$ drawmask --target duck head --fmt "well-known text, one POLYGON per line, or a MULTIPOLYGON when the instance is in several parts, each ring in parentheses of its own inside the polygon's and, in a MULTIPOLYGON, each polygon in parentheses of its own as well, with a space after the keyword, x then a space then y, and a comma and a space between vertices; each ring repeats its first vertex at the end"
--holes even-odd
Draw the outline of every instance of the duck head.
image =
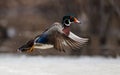
POLYGON ((64 34, 68 36, 70 32, 70 27, 71 23, 81 23, 76 17, 72 16, 64 16, 62 21, 63 29, 64 34))
POLYGON ((81 23, 76 17, 72 16, 64 16, 62 22, 63 27, 68 27, 72 24, 70 23, 81 23))

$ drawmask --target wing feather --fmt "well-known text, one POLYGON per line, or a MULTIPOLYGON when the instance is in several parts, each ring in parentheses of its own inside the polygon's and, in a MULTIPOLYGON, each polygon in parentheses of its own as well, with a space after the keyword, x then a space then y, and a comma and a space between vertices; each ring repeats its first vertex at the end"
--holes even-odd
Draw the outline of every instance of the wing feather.
POLYGON ((88 38, 82 38, 78 36, 71 32, 70 33, 68 37, 72 39, 81 43, 82 45, 82 43, 85 44, 83 43, 88 42, 88 38))

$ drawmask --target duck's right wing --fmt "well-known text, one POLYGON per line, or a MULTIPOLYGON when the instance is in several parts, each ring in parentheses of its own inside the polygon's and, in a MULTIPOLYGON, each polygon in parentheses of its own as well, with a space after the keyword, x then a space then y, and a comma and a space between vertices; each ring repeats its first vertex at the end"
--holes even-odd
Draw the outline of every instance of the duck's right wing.
POLYGON ((80 38, 80 41, 79 42, 77 37, 77 39, 75 38, 71 38, 71 36, 69 37, 64 34, 59 32, 60 31, 55 31, 56 32, 53 32, 51 36, 49 36, 48 40, 49 38, 49 43, 54 45, 54 47, 56 50, 65 52, 67 50, 72 50, 81 49, 81 46, 82 48, 85 43, 85 39, 83 42, 80 38))

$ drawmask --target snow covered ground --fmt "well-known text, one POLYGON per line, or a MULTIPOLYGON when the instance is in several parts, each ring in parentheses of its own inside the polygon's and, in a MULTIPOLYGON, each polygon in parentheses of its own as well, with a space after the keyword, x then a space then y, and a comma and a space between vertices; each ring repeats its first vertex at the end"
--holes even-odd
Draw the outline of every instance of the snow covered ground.
POLYGON ((5 55, 0 55, 0 75, 120 75, 120 58, 115 59, 111 58, 94 57, 76 57, 78 58, 72 57, 47 57, 37 56, 31 57, 25 56, 5 55))

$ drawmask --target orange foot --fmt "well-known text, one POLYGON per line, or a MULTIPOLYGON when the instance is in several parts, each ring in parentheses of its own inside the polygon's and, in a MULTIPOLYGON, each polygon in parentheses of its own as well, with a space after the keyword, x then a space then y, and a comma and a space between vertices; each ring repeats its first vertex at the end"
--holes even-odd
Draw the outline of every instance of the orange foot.
POLYGON ((29 53, 33 52, 34 48, 34 46, 33 46, 28 50, 26 51, 29 53))

